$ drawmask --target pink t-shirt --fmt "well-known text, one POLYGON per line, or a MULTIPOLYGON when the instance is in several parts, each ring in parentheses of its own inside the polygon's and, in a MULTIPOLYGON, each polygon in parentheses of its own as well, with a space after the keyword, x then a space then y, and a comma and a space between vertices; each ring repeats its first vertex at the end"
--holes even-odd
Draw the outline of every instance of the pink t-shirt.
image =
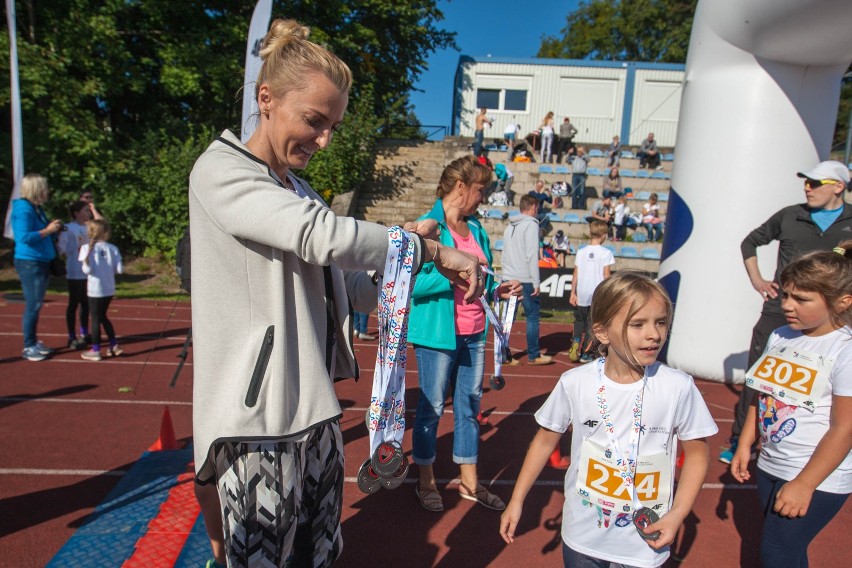
MULTIPOLYGON (((458 287, 454 287, 455 326, 457 335, 470 335, 484 331, 486 318, 483 307, 478 300, 465 305, 464 298, 465 291, 458 287)), ((465 239, 450 229, 456 249, 473 255, 480 259, 484 265, 486 260, 481 248, 475 239, 472 232, 465 239)))

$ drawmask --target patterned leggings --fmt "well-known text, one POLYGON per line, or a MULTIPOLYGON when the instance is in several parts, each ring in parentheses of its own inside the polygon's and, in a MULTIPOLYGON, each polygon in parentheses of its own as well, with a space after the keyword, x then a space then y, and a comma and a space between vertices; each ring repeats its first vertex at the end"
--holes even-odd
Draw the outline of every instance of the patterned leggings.
POLYGON ((340 527, 344 475, 343 470, 343 444, 339 425, 336 421, 312 430, 303 441, 245 442, 223 442, 215 445, 214 451, 228 565, 232 568, 293 568, 298 567, 324 568, 332 565, 342 550, 340 527))

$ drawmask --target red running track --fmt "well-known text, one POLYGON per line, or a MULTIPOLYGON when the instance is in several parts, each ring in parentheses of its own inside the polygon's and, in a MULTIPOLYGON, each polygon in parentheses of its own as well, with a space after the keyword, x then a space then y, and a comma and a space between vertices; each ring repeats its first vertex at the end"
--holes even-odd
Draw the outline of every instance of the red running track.
MULTIPOLYGON (((191 435, 192 353, 174 388, 169 387, 190 322, 189 304, 115 299, 109 312, 126 355, 96 363, 82 361, 77 352, 61 351, 50 360, 35 364, 20 359, 20 300, 7 296, 0 299, 0 431, 3 442, 0 469, 0 566, 23 568, 44 566, 126 471, 157 438, 164 406, 169 407, 178 440, 188 441, 191 435)), ((367 497, 354 484, 358 467, 366 457, 368 438, 363 416, 369 399, 376 344, 358 341, 356 347, 363 379, 338 383, 338 392, 344 411, 342 426, 345 443, 347 481, 344 494, 344 553, 337 566, 370 567, 386 553, 388 565, 412 567, 514 567, 532 561, 542 566, 561 566, 560 518, 562 499, 562 472, 547 468, 530 494, 515 545, 506 546, 497 534, 499 514, 457 497, 457 467, 451 462, 452 416, 441 420, 436 468, 446 509, 441 515, 422 510, 414 493, 415 467, 402 487, 367 497)), ((547 367, 522 366, 504 369, 507 385, 502 391, 484 391, 482 408, 490 413, 489 424, 482 429, 479 469, 483 482, 493 481, 492 489, 507 500, 528 444, 537 429, 532 415, 570 364, 566 356, 569 328, 542 320, 542 346, 556 356, 557 364, 547 367)), ((684 561, 670 560, 667 566, 756 566, 760 519, 756 491, 736 485, 721 463, 713 461, 702 492, 674 550, 684 561)), ((852 522, 852 504, 848 504, 810 547, 811 566, 837 566, 837 559, 852 556, 848 528, 852 522)), ((730 428, 733 407, 740 388, 699 380, 698 384, 721 430, 710 442, 714 457, 730 428)), ((40 338, 53 347, 65 345, 64 296, 53 296, 44 306, 39 324, 40 338)), ((411 356, 408 377, 408 405, 413 410, 416 399, 416 360, 411 356)), ((521 323, 513 328, 513 347, 523 348, 524 327, 521 323)), ((410 434, 403 445, 410 452, 410 434)))

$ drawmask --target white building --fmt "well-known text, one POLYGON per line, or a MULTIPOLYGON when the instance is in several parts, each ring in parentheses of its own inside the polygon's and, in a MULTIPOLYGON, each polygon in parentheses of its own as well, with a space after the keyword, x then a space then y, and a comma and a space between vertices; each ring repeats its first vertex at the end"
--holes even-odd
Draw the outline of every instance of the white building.
POLYGON ((484 132, 486 140, 501 138, 507 124, 514 122, 521 126, 521 137, 538 128, 547 112, 554 111, 556 128, 567 116, 578 130, 575 142, 602 146, 610 143, 614 135, 618 134, 624 146, 638 146, 649 132, 654 132, 659 145, 674 148, 684 79, 684 64, 673 64, 555 59, 478 57, 461 55, 455 78, 451 135, 474 136, 474 121, 479 108, 486 107, 494 124, 484 132))

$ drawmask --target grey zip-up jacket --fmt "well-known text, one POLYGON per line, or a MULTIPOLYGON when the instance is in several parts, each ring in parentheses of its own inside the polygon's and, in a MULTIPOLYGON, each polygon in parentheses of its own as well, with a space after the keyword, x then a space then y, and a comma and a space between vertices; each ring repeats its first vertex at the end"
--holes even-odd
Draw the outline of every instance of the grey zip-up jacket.
POLYGON ((523 283, 532 283, 535 288, 540 287, 539 254, 539 223, 536 218, 520 213, 509 218, 509 225, 504 232, 504 242, 501 260, 503 280, 517 280, 523 283))
MULTIPOLYGON (((308 200, 279 185, 264 162, 252 156, 233 134, 227 131, 221 136, 233 146, 215 140, 196 162, 189 179, 189 203, 192 244, 192 313, 194 366, 193 427, 196 472, 202 482, 211 479, 210 450, 215 441, 297 439, 312 429, 342 416, 333 386, 333 377, 357 377, 357 366, 351 345, 350 298, 355 309, 367 312, 377 307, 377 289, 364 270, 383 270, 389 246, 385 226, 334 215, 320 197, 302 179, 291 177, 308 193, 308 200), (326 295, 329 285, 333 290, 333 303, 326 295)), ((419 247, 414 266, 419 266, 419 247)))

